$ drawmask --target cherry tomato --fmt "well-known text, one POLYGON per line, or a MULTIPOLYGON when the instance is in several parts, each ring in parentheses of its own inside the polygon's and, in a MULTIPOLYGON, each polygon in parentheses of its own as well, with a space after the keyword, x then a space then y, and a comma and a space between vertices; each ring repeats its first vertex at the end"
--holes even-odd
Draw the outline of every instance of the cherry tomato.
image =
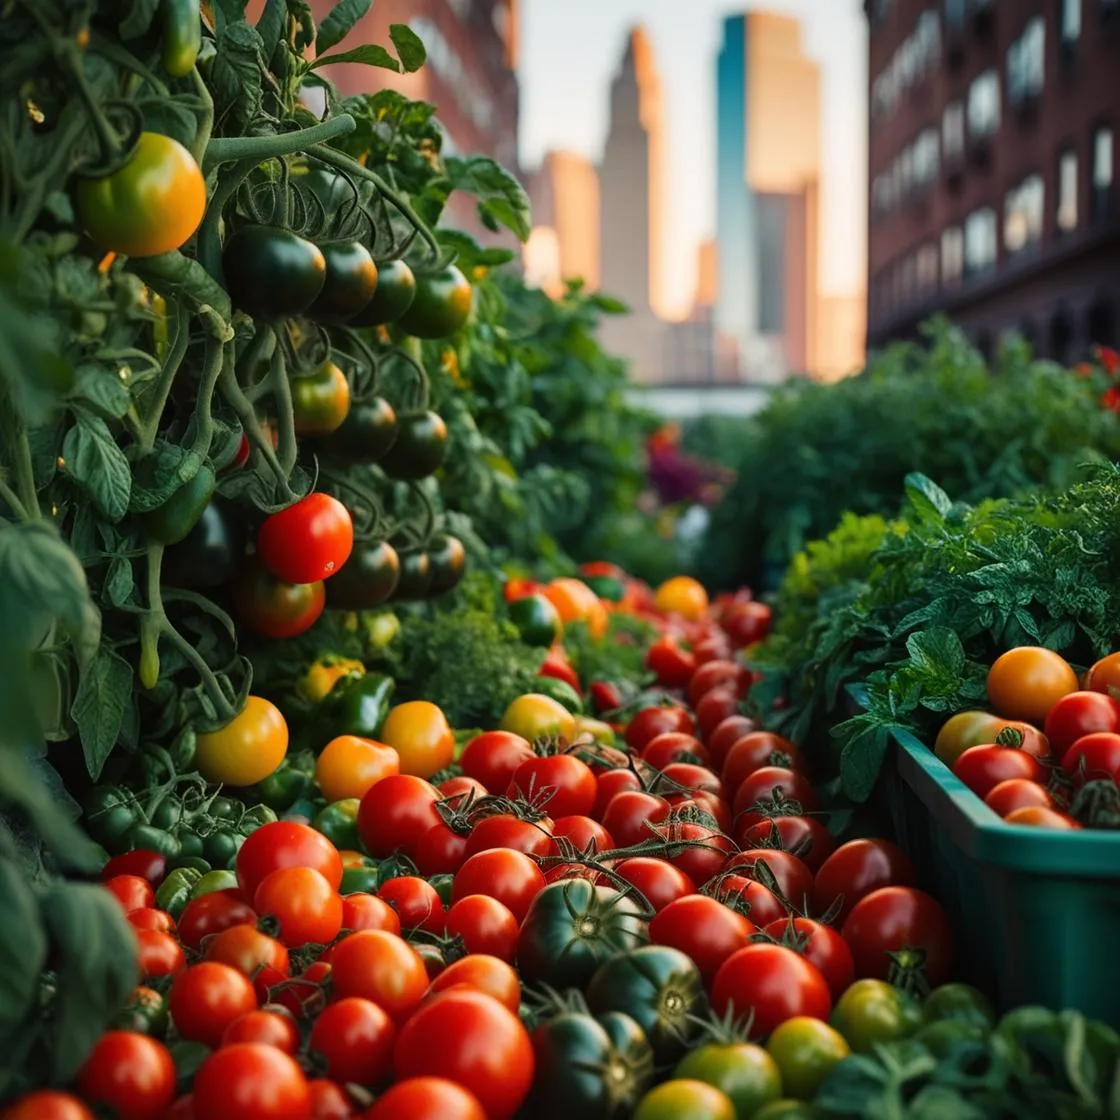
POLYGON ((245 567, 235 584, 234 595, 237 614, 250 630, 266 638, 281 639, 296 637, 310 629, 321 616, 326 604, 325 586, 322 581, 304 584, 290 584, 279 580, 260 563, 252 562, 245 567))
POLYGON ((500 731, 514 734, 534 743, 544 740, 558 740, 563 743, 571 742, 576 736, 576 717, 563 705, 551 696, 538 693, 529 693, 513 700, 500 720, 500 731))
POLYGON ((800 772, 782 767, 764 766, 746 777, 735 792, 733 800, 733 810, 738 828, 744 828, 764 820, 771 815, 770 808, 786 807, 784 815, 800 815, 804 812, 813 812, 819 808, 819 800, 809 780, 800 772))
POLYGON ((309 1120, 350 1120, 357 1114, 347 1093, 341 1086, 326 1078, 316 1078, 308 1081, 311 1109, 309 1120))
POLYGON ((508 908, 518 922, 523 920, 533 899, 545 886, 544 876, 532 859, 522 853, 507 849, 495 849, 479 853, 467 859, 454 877, 452 896, 453 904, 470 895, 483 894, 495 898, 508 908))
POLYGON ((177 931, 181 942, 186 948, 198 950, 204 938, 221 932, 234 926, 255 922, 257 917, 253 908, 227 890, 207 893, 191 900, 180 916, 177 931))
POLYGON ((409 1077, 392 1085, 363 1116, 362 1120, 490 1120, 476 1097, 461 1085, 444 1077, 409 1077))
POLYGON ((934 753, 951 768, 959 756, 969 747, 993 742, 1003 722, 999 716, 983 711, 970 710, 955 714, 940 728, 934 744, 934 753))
POLYGON ((242 1120, 306 1120, 310 1115, 310 1094, 304 1074, 294 1059, 274 1046, 257 1043, 237 1043, 217 1050, 203 1061, 195 1077, 193 1088, 194 1110, 198 1117, 236 1116, 242 1120))
POLYGON ((590 850, 596 853, 608 852, 615 847, 615 841, 601 824, 589 817, 576 815, 559 818, 553 823, 549 854, 563 854, 557 840, 567 841, 578 853, 590 850))
POLYGON ((694 709, 698 708, 701 700, 707 693, 718 688, 730 687, 739 699, 746 695, 751 683, 751 675, 744 665, 730 659, 709 661, 697 668, 688 684, 688 702, 694 709))
POLYGON ((394 749, 376 741, 353 735, 343 735, 332 739, 319 755, 316 764, 316 780, 324 797, 331 802, 363 797, 370 788, 384 778, 400 773, 400 757, 394 749))
POLYGON ((442 822, 434 804, 440 800, 439 793, 428 781, 416 776, 403 774, 384 778, 369 789, 362 798, 358 818, 358 828, 365 848, 376 858, 384 858, 399 849, 408 852, 427 830, 442 822))
POLYGON ((368 1086, 380 1083, 391 1074, 393 1049, 397 1034, 392 1018, 380 1005, 366 998, 351 996, 330 1003, 317 1017, 308 1039, 308 1049, 325 1060, 328 1077, 341 1084, 351 1083, 368 1086))
POLYGON ((453 805, 461 806, 467 801, 468 797, 475 801, 484 796, 489 792, 485 786, 476 779, 463 775, 455 775, 439 783, 437 787, 442 799, 453 805))
POLYGON ((143 1034, 125 1031, 108 1031, 98 1038, 75 1080, 77 1091, 86 1102, 108 1108, 118 1120, 153 1120, 172 1103, 175 1091, 175 1067, 169 1051, 159 1042, 143 1034))
POLYGON ((704 886, 704 891, 724 904, 741 912, 760 928, 773 922, 787 918, 789 913, 785 906, 774 893, 757 881, 749 879, 742 875, 733 872, 721 874, 704 886))
POLYGON ((1105 778, 1115 778, 1120 771, 1120 734, 1109 732, 1097 732, 1082 736, 1071 745, 1062 758, 1062 769, 1073 778, 1075 785, 1080 785, 1089 780, 1105 778))
POLYGON ((402 933, 402 923, 396 910, 383 900, 371 894, 358 892, 344 897, 342 928, 349 931, 370 930, 382 930, 398 935, 402 933))
POLYGON ((517 972, 506 962, 496 957, 483 954, 471 954, 447 966, 431 984, 430 993, 434 995, 457 985, 464 985, 489 995, 496 999, 512 1012, 517 1013, 521 1002, 521 984, 517 972))
POLYGON ((1039 647, 1018 647, 1001 655, 990 668, 987 681, 988 695, 995 708, 1006 717, 1040 725, 1044 723, 1049 712, 1062 697, 1078 691, 1079 685, 1076 673, 1062 657, 1053 651, 1039 647))
POLYGON ((149 979, 180 974, 186 966, 186 959, 182 948, 178 941, 167 932, 146 928, 136 928, 135 932, 138 945, 138 958, 142 979, 149 979))
POLYGON ((466 858, 481 851, 503 848, 519 851, 531 856, 544 856, 552 850, 551 821, 547 818, 534 822, 523 820, 509 813, 501 813, 478 821, 472 828, 464 850, 466 858))
POLYGON ((860 979, 850 986, 836 1004, 832 1022, 845 1038, 854 1052, 861 1053, 870 1052, 877 1043, 889 1043, 913 1034, 922 1024, 922 1009, 915 999, 904 990, 880 980, 860 979))
POLYGON ((81 1100, 69 1093, 53 1090, 38 1090, 26 1094, 18 1098, 1 1113, 2 1120, 95 1120, 94 1115, 81 1100))
POLYGON ((155 890, 165 878, 167 867, 167 857, 158 852, 141 849, 137 849, 114 856, 108 861, 102 869, 100 877, 104 883, 120 875, 134 876, 145 879, 155 890))
POLYGON ((718 771, 722 770, 731 747, 739 740, 757 729, 755 722, 742 714, 732 714, 719 723, 707 738, 706 745, 709 757, 709 764, 718 771))
POLYGON ((601 822, 618 844, 625 848, 651 838, 654 834, 649 825, 660 827, 669 815, 670 807, 665 799, 645 792, 625 790, 616 794, 607 805, 602 815, 601 822))
POLYGON ((640 752, 654 737, 667 732, 681 732, 691 734, 696 730, 693 719, 685 708, 671 706, 645 708, 636 713, 627 726, 625 734, 625 742, 634 750, 640 752))
POLYGON ((324 877, 332 889, 337 890, 342 879, 342 864, 337 849, 321 834, 307 825, 289 821, 276 821, 261 826, 249 835, 237 854, 236 869, 239 886, 251 898, 263 880, 272 872, 282 868, 301 867, 313 869, 324 877))
POLYGON ((597 783, 596 800, 591 814, 594 819, 601 821, 608 805, 615 795, 624 791, 643 791, 642 782, 638 775, 627 766, 615 769, 608 769, 598 774, 596 779, 597 783))
POLYGON ((791 916, 785 919, 772 922, 765 926, 765 932, 775 939, 785 943, 818 968, 828 984, 833 999, 837 1001, 853 981, 855 966, 851 950, 840 934, 833 928, 809 918, 798 916, 791 916))
POLYGON ((814 874, 824 862, 836 849, 836 841, 824 824, 814 818, 783 815, 754 823, 745 829, 741 829, 737 839, 743 848, 773 848, 787 851, 797 855, 814 874))
POLYGON ((829 1025, 814 1018, 798 1017, 786 1021, 775 1030, 767 1044, 767 1049, 779 1067, 784 1091, 791 1096, 801 1100, 812 1100, 833 1068, 850 1055, 850 1048, 843 1036, 829 1025))
POLYGON ((665 778, 691 792, 706 791, 722 802, 724 798, 724 789, 719 779, 708 767, 688 762, 672 762, 660 768, 665 778))
POLYGON ((695 736, 677 732, 670 732, 655 737, 641 750, 641 758, 653 768, 660 770, 675 762, 694 763, 706 766, 709 760, 708 752, 695 736))
POLYGON ((308 584, 327 579, 341 569, 349 557, 353 547, 353 527, 349 512, 341 502, 327 494, 312 493, 285 509, 271 515, 264 521, 258 533, 257 548, 262 562, 275 577, 289 584, 308 584))
MULTIPOLYGON (((953 773, 981 798, 985 798, 997 784, 1012 778, 1023 778, 1036 782, 1045 782, 1045 770, 1036 758, 1015 748, 992 745, 983 745, 967 749, 953 766, 953 773)), ((1120 736, 1116 736, 1117 742, 1120 743, 1120 736)))
POLYGON ((772 618, 772 610, 769 605, 754 601, 749 601, 735 606, 721 619, 721 625, 736 648, 744 648, 765 638, 769 634, 772 618))
POLYGON ((1120 689, 1120 653, 1112 653, 1094 663, 1086 674, 1084 687, 1092 691, 1112 695, 1112 689, 1120 689))
POLYGON ((341 997, 356 996, 373 1001, 396 1021, 403 1021, 419 1004, 428 988, 428 978, 424 963, 410 945, 399 937, 385 931, 365 930, 350 935, 335 946, 331 956, 331 979, 334 992, 341 997))
POLYGON ((300 1044, 299 1031, 292 1017, 285 1013, 262 1010, 252 1010, 242 1015, 227 1026, 221 1037, 221 1046, 250 1042, 271 1045, 289 1055, 297 1054, 300 1044))
POLYGON ((807 865, 793 853, 776 849, 760 848, 737 853, 730 858, 725 865, 726 870, 760 882, 781 898, 785 899, 793 909, 800 911, 804 909, 814 890, 814 877, 807 865), (771 880, 776 883, 777 891, 771 885, 771 880), (765 865, 766 871, 760 870, 760 865, 765 865))
POLYGON ((597 791, 596 778, 588 765, 570 753, 531 758, 522 763, 514 773, 507 791, 507 796, 528 801, 539 808, 543 808, 553 817, 588 814, 594 806, 597 791))
POLYGON ((635 857, 621 861, 614 869, 615 873, 634 887, 657 913, 674 901, 695 894, 696 886, 686 873, 664 860, 648 857, 635 857))
POLYGON ((165 911, 152 908, 143 908, 131 911, 126 916, 130 925, 137 929, 164 932, 175 932, 175 920, 165 911))
POLYGON ((253 977, 262 966, 269 966, 282 976, 288 976, 290 965, 288 951, 282 943, 258 930, 252 925, 244 924, 231 927, 219 933, 208 942, 205 949, 205 959, 229 965, 249 977, 253 977))
POLYGON ((735 952, 748 944, 757 927, 741 914, 704 895, 695 894, 670 902, 649 922, 649 937, 652 944, 667 945, 680 950, 692 959, 699 969, 706 985, 710 983, 721 965, 735 952))
POLYGON ((534 756, 531 744, 522 736, 500 731, 493 731, 477 736, 468 743, 459 760, 464 774, 477 780, 491 793, 504 793, 518 766, 523 762, 534 756))
POLYGON ((380 733, 382 741, 396 751, 400 758, 400 773, 427 778, 450 765, 454 754, 454 735, 442 710, 434 704, 424 701, 412 701, 394 706, 386 717, 380 733))
POLYGON ((674 689, 683 688, 688 683, 696 668, 696 661, 690 652, 680 647, 676 641, 669 637, 663 637, 651 645, 647 651, 645 664, 655 675, 659 684, 666 689, 674 689))
POLYGON ((1041 806, 1026 806, 1014 810, 1004 818, 1006 823, 1065 830, 1081 829, 1081 825, 1067 814, 1054 809, 1041 806))
POLYGON ((715 976, 711 990, 712 1003, 716 1013, 724 1016, 732 1006, 737 1019, 753 1013, 751 1037, 767 1037, 784 1021, 803 1015, 826 1021, 833 1005, 827 982, 818 969, 791 950, 779 945, 756 943, 739 950, 726 960, 715 976))
POLYGON ((1120 733, 1120 703, 1113 696, 1094 691, 1082 691, 1068 694, 1057 701, 1047 716, 1044 730, 1054 757, 1060 761, 1075 741, 1091 733, 1103 732, 1120 733))
POLYGON ((759 769, 777 767, 798 771, 804 771, 804 765, 799 751, 793 743, 782 737, 769 732, 755 731, 748 733, 731 745, 725 757, 721 777, 729 797, 733 797, 744 780, 759 769))
POLYGON ((814 910, 822 916, 838 905, 836 924, 841 924, 859 900, 879 888, 894 885, 912 885, 915 881, 914 870, 908 857, 895 845, 885 840, 873 839, 857 839, 842 845, 827 859, 816 874, 814 888, 814 910))
POLYGON ((728 1095, 706 1082, 692 1079, 674 1078, 652 1088, 640 1100, 634 1113, 634 1120, 736 1120, 737 1112, 734 1103, 728 1095))
POLYGON ((1048 738, 1036 727, 1023 721, 1001 720, 995 724, 993 737, 985 743, 976 745, 986 745, 992 743, 1013 747, 1042 761, 1050 761, 1053 756, 1048 738))
MULTIPOLYGON (((290 383, 296 434, 299 438, 326 436, 335 431, 344 423, 350 410, 351 396, 349 382, 341 369, 329 360, 312 372, 292 378, 290 383)), ((341 249, 352 248, 367 253, 361 246, 332 246, 322 251, 327 258, 327 271, 328 287, 331 277, 331 254, 341 249)), ((313 316, 317 311, 317 306, 311 309, 313 316)))
POLYGON ((515 957, 519 931, 518 920, 506 905, 487 895, 476 894, 461 897, 448 908, 446 918, 446 930, 449 937, 461 937, 468 953, 490 955, 510 963, 515 957))
POLYGON ((126 914, 136 910, 155 908, 155 893, 149 881, 136 875, 118 875, 104 883, 105 889, 115 896, 126 914))
POLYGON ((378 889, 377 897, 391 906, 399 914, 401 926, 405 929, 423 929, 433 933, 442 934, 445 924, 445 912, 439 894, 431 884, 424 879, 413 876, 401 876, 390 879, 378 889))
POLYGON ((739 710, 740 698, 736 690, 728 686, 720 686, 705 693, 696 706, 696 723, 701 734, 705 739, 710 736, 719 725, 739 710))
POLYGON ((1047 790, 1037 783, 1026 779, 1016 778, 1001 782, 990 790, 985 799, 985 803, 1000 816, 1004 817, 1017 809, 1030 806, 1054 808, 1054 800, 1047 790))
POLYGON ((912 887, 893 886, 881 888, 863 897, 853 908, 843 923, 842 934, 851 949, 858 978, 887 979, 892 963, 892 954, 906 953, 915 955, 929 984, 935 987, 945 982, 950 976, 954 952, 953 937, 947 916, 939 903, 927 894, 912 887))
POLYGON ((260 916, 276 918, 279 924, 279 938, 287 947, 294 948, 311 943, 327 944, 335 938, 342 926, 343 901, 322 874, 308 867, 285 867, 269 873, 257 887, 254 898, 254 907, 260 916))
POLYGON ((195 761, 200 773, 209 781, 241 787, 255 784, 270 776, 279 767, 287 752, 289 740, 287 723, 277 707, 263 697, 249 696, 243 709, 230 723, 216 731, 197 735, 195 761))
POLYGON ((697 621, 707 614, 709 607, 709 599, 706 589, 696 580, 687 576, 675 576, 662 583, 655 592, 654 601, 658 611, 667 614, 675 614, 692 621, 697 621))
POLYGON ((675 844, 686 840, 690 845, 667 857, 670 863, 686 873, 695 882, 704 884, 718 873, 733 850, 733 843, 718 830, 703 824, 670 818, 656 826, 656 836, 665 842, 675 844))

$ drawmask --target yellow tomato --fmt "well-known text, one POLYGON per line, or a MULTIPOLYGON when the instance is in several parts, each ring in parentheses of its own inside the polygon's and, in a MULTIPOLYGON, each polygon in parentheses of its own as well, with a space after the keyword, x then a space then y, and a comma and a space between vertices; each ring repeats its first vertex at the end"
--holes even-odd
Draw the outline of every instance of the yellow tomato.
POLYGON ((655 605, 660 612, 678 614, 690 621, 697 621, 705 616, 709 607, 709 600, 707 592, 703 586, 693 578, 684 575, 672 578, 660 585, 655 596, 655 605))
POLYGON ((318 757, 316 765, 316 779, 325 798, 330 802, 354 798, 359 799, 375 784, 383 778, 400 773, 400 760, 397 750, 380 742, 352 735, 344 735, 332 739, 318 757))
POLYGON ((608 625, 608 615, 603 603, 591 588, 581 581, 573 578, 560 578, 553 581, 543 588, 542 593, 555 607, 562 622, 585 621, 592 637, 597 639, 605 636, 608 625))
POLYGON ((436 705, 426 701, 414 701, 398 705, 391 709, 381 730, 382 741, 394 749, 400 757, 400 773, 427 778, 451 764, 454 756, 454 735, 442 710, 436 705))
POLYGON ((558 738, 570 743, 576 735, 576 717, 554 698, 545 695, 531 693, 520 696, 509 705, 500 723, 500 730, 514 733, 521 736, 530 742, 546 738, 558 738))
POLYGON ((1009 719, 1024 721, 1042 727, 1053 704, 1066 695, 1079 689, 1079 679, 1073 669, 1059 654, 1041 647, 1018 647, 1003 654, 991 666, 987 680, 988 695, 994 707, 1009 719))
POLYGON ((307 700, 318 702, 326 697, 342 677, 352 674, 360 677, 365 674, 365 668, 362 662, 350 659, 340 659, 332 660, 320 659, 312 664, 297 685, 297 691, 307 700))
POLYGON ((267 699, 249 695, 244 709, 226 726, 216 731, 197 735, 196 766, 206 780, 240 787, 252 785, 263 780, 276 770, 286 755, 289 737, 287 724, 281 712, 267 699))
POLYGON ((605 745, 614 745, 616 737, 614 730, 610 725, 603 721, 587 717, 576 717, 576 736, 591 736, 599 743, 605 745))
POLYGON ((973 746, 993 742, 998 730, 1006 721, 991 713, 975 710, 969 710, 955 714, 941 727, 935 740, 934 753, 951 768, 964 750, 973 746))

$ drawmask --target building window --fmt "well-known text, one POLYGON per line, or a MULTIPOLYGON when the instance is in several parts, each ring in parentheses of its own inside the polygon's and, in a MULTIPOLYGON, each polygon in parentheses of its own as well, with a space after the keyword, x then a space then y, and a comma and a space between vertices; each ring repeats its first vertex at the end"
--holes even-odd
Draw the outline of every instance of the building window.
POLYGON ((983 207, 970 213, 965 222, 964 237, 964 264, 966 274, 973 275, 985 271, 995 264, 998 254, 998 224, 995 210, 990 207, 983 207))
POLYGON ((922 132, 914 142, 912 160, 914 181, 916 186, 924 185, 935 180, 938 175, 940 154, 938 132, 937 128, 928 128, 922 132))
POLYGON ((1058 166, 1058 202, 1056 214, 1056 224, 1058 229, 1064 233, 1076 229, 1078 221, 1078 157, 1075 151, 1067 151, 1060 154, 1058 166))
POLYGON ((1093 220, 1098 223, 1109 217, 1113 210, 1112 200, 1114 177, 1114 134, 1111 127, 1104 126, 1096 129, 1093 136, 1092 157, 1092 186, 1093 220))
POLYGON ((900 269, 901 277, 901 302, 905 304, 910 303, 914 297, 916 286, 916 254, 907 254, 902 260, 900 269))
POLYGON ((1073 44, 1079 38, 1081 30, 1081 0, 1061 0, 1061 37, 1063 44, 1073 44))
POLYGON ((967 112, 969 134, 973 136, 983 136, 992 134, 998 130, 1000 121, 1000 85, 998 73, 995 69, 989 69, 973 80, 969 89, 967 112))
POLYGON ((917 286, 919 295, 926 296, 937 290, 938 284, 939 267, 938 260, 938 250, 936 244, 928 243, 921 246, 918 251, 916 268, 917 276, 917 286))
POLYGON ((960 154, 964 149, 965 130, 964 105, 959 101, 954 101, 945 106, 942 119, 942 143, 944 155, 947 160, 960 154))
POLYGON ((1016 253, 1039 242, 1042 238, 1044 215, 1044 182, 1040 175, 1032 174, 1007 193, 1005 202, 1004 243, 1009 253, 1016 253))
POLYGON ((1013 106, 1041 93, 1045 79, 1045 19, 1039 16, 1030 20, 1021 36, 1008 49, 1007 69, 1008 99, 1013 106))
POLYGON ((941 237, 941 268, 942 282, 947 286, 955 284, 959 282, 963 272, 964 258, 964 237, 962 229, 957 225, 943 230, 941 237))
POLYGON ((965 21, 966 15, 966 0, 944 0, 944 7, 946 23, 952 29, 958 29, 962 27, 965 21))

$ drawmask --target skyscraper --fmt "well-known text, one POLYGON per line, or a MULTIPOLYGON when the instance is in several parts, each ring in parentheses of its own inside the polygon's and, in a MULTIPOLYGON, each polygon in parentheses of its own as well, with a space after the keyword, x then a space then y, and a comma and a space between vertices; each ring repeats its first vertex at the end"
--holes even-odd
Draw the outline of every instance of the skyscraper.
POLYGON ((775 381, 793 370, 812 370, 818 361, 818 245, 820 156, 820 68, 803 54, 798 20, 768 13, 749 13, 724 19, 722 48, 717 61, 717 122, 716 215, 718 250, 718 287, 714 323, 723 343, 737 348, 740 375, 744 380, 775 381))
POLYGON ((630 32, 621 65, 611 86, 609 129, 600 170, 601 209, 600 230, 600 273, 602 291, 625 301, 633 309, 630 316, 608 319, 603 328, 604 345, 631 359, 633 376, 640 381, 655 381, 661 377, 660 338, 664 326, 657 314, 664 307, 663 278, 664 192, 662 162, 662 112, 661 85, 647 34, 639 26, 630 32))
POLYGON ((534 221, 534 242, 542 246, 542 252, 536 263, 538 282, 549 291, 562 291, 563 281, 580 278, 591 291, 599 287, 600 265, 600 190, 597 170, 591 162, 578 154, 562 151, 549 151, 529 182, 528 189, 534 221))

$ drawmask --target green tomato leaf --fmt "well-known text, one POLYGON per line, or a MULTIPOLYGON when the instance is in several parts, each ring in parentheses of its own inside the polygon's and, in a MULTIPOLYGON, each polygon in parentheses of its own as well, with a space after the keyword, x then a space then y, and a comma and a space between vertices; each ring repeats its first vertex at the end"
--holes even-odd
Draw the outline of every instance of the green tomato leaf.
POLYGON ((100 365, 88 363, 77 367, 75 385, 70 395, 70 400, 78 400, 110 418, 121 418, 126 414, 131 404, 131 396, 127 387, 112 370, 100 365))
POLYGON ((98 779, 105 762, 118 740, 133 684, 133 671, 131 665, 103 643, 92 662, 83 672, 71 709, 71 715, 77 725, 89 774, 94 780, 98 779))
POLYGON ((407 24, 391 24, 389 30, 390 38, 398 54, 405 73, 411 73, 417 71, 425 64, 427 57, 425 48, 421 40, 407 24))
POLYGON ((135 585, 131 561, 124 557, 114 557, 110 565, 103 588, 103 592, 107 600, 114 606, 119 607, 124 605, 131 600, 135 585))
POLYGON ((128 461, 109 429, 104 419, 98 416, 88 415, 84 411, 76 414, 77 423, 67 432, 62 448, 68 475, 90 496, 101 513, 111 521, 119 521, 128 511, 131 487, 131 472, 128 461))
POLYGON ((531 231, 530 205, 527 194, 515 177, 489 157, 474 157, 466 158, 450 157, 445 161, 448 177, 453 188, 475 195, 479 201, 479 216, 486 224, 497 222, 514 232, 521 241, 526 241, 531 231))
POLYGON ((258 31, 242 20, 228 24, 220 34, 210 78, 215 106, 216 121, 224 121, 227 117, 238 126, 245 127, 260 114, 263 100, 264 44, 258 31))
POLYGON ((385 47, 374 44, 367 44, 338 54, 317 57, 310 65, 314 69, 329 65, 348 63, 362 64, 389 70, 400 73, 401 65, 385 47))
POLYGON ((119 30, 122 38, 126 40, 130 40, 138 38, 146 33, 150 27, 160 7, 160 0, 130 0, 127 15, 120 24, 119 30))
POLYGON ((953 505, 946 493, 926 476, 915 472, 906 476, 904 483, 905 493, 911 507, 922 521, 931 522, 942 521, 953 505))
POLYGON ((7 1046, 22 1028, 29 1013, 37 1004, 41 974, 47 963, 47 940, 40 922, 38 906, 35 896, 14 863, 4 860, 0 865, 0 911, 4 916, 0 926, 0 1045, 7 1046))
POLYGON ((858 717, 834 729, 834 735, 840 736, 850 725, 857 725, 860 729, 847 740, 842 750, 840 760, 840 776, 843 790, 852 800, 862 803, 870 797, 875 785, 889 746, 889 733, 886 726, 872 721, 870 717, 858 717))
POLYGON ((319 25, 315 41, 316 54, 324 54, 344 39, 354 27, 369 11, 372 5, 372 0, 341 0, 331 10, 319 25))
POLYGON ((95 1042, 122 1006, 138 979, 136 938, 116 900, 98 885, 67 883, 56 886, 41 898, 41 908, 53 946, 57 986, 53 1005, 54 1035, 51 1053, 54 1078, 60 1082, 68 1081, 82 1065, 95 1042))
POLYGON ((262 53, 266 59, 271 60, 282 38, 289 11, 285 0, 268 0, 256 25, 256 30, 262 41, 262 53))

